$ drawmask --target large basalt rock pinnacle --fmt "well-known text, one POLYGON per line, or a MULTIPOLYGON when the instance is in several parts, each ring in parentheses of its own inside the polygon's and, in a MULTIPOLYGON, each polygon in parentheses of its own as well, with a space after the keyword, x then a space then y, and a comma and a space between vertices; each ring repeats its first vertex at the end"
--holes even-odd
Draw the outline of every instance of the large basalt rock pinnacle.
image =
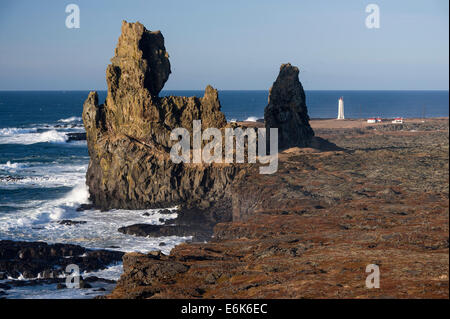
POLYGON ((269 91, 269 95, 268 104, 265 109, 264 116, 266 128, 278 128, 278 145, 279 149, 284 149, 297 146, 300 147, 305 147, 309 145, 314 135, 313 131, 309 124, 309 117, 307 112, 307 108, 305 100, 305 94, 302 85, 299 80, 299 69, 289 63, 281 65, 278 77, 269 91))
POLYGON ((165 207, 182 204, 192 207, 207 207, 223 198, 236 171, 233 165, 174 164, 170 158, 170 148, 176 141, 170 141, 170 133, 174 128, 183 127, 192 132, 193 120, 201 120, 203 129, 208 127, 223 128, 226 124, 226 118, 222 112, 217 90, 208 85, 202 98, 172 96, 159 98, 159 93, 170 75, 170 65, 162 34, 158 31, 150 32, 140 23, 128 23, 124 21, 115 54, 107 68, 106 75, 108 92, 105 104, 99 104, 97 92, 91 92, 85 102, 83 110, 83 119, 86 131, 90 160, 86 178, 91 200, 95 206, 102 209, 119 208, 135 209, 165 207))

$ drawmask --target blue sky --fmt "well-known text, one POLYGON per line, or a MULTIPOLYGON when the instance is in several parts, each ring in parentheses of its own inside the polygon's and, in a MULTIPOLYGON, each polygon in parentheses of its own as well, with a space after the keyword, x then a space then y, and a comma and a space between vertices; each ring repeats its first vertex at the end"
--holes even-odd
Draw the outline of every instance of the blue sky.
POLYGON ((161 30, 166 40, 165 44, 171 58, 172 73, 164 89, 203 89, 208 83, 220 89, 268 89, 276 78, 281 63, 289 62, 300 67, 300 79, 307 90, 329 90, 438 89, 448 90, 449 84, 448 0, 389 0, 379 1, 345 0, 316 0, 270 1, 262 0, 218 1, 212 0, 174 1, 157 1, 71 0, 67 1, 45 0, 36 1, 0 0, 0 90, 49 90, 106 89, 105 71, 116 45, 122 20, 139 21, 151 30, 161 30), (369 29, 365 27, 366 7, 370 2, 380 6, 380 29, 369 29), (67 29, 65 8, 70 2, 80 6, 80 29, 67 29))

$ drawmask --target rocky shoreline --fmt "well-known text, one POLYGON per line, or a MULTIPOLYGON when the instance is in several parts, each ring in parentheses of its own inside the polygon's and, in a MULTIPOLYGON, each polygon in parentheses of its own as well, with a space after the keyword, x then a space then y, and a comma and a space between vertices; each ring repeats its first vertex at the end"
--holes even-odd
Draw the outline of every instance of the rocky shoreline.
MULTIPOLYGON (((20 241, 0 240, 0 297, 7 298, 9 290, 15 287, 37 286, 47 284, 56 284, 56 289, 62 289, 66 288, 65 282, 66 272, 66 266, 75 264, 79 267, 80 274, 104 269, 113 264, 121 262, 124 252, 105 250, 97 250, 87 249, 78 245, 66 244, 48 244, 44 242, 26 242, 20 241)), ((92 283, 100 283, 113 284, 115 281, 93 276, 89 276, 85 278, 80 277, 80 288, 85 289, 92 288, 92 283)))
POLYGON ((219 220, 210 214, 211 210, 205 211, 197 209, 190 209, 182 208, 177 211, 177 217, 173 219, 168 219, 164 220, 162 225, 144 224, 135 224, 122 227, 118 229, 119 232, 130 235, 149 237, 162 237, 167 236, 192 237, 191 242, 204 242, 210 240, 213 234, 213 229, 216 224, 222 221, 230 220, 230 216, 223 217, 221 215, 219 220))

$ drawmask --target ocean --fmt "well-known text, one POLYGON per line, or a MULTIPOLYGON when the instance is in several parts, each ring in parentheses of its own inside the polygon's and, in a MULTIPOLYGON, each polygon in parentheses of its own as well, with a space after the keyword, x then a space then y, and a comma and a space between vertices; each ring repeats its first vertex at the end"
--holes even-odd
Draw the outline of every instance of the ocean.
MULTIPOLYGON (((106 248, 129 252, 134 251, 146 252, 157 249, 167 253, 176 245, 188 239, 179 237, 145 238, 122 234, 117 231, 119 227, 139 223, 161 224, 160 218, 172 218, 177 215, 160 215, 157 210, 136 211, 120 210, 105 212, 94 210, 79 212, 75 209, 81 204, 88 202, 88 191, 85 184, 85 175, 89 160, 86 141, 68 141, 66 133, 84 132, 81 118, 82 106, 89 91, 0 91, 0 239, 71 243, 90 248, 106 248), (56 222, 63 219, 80 220, 88 223, 74 226, 61 225, 56 222), (149 212, 150 216, 143 216, 143 212, 149 212), (163 241, 165 246, 158 246, 163 241)), ((306 91, 309 114, 311 118, 334 118, 337 114, 337 101, 340 96, 344 97, 346 118, 390 117, 445 117, 449 115, 449 91, 306 91)), ((262 118, 268 97, 268 91, 220 91, 219 95, 223 110, 228 120, 254 120, 262 118)), ((67 298, 67 292, 57 291, 51 287, 37 287, 12 292, 13 297, 34 297, 67 298)), ((163 91, 162 95, 202 96, 204 91, 163 91)), ((113 265, 100 275, 117 279, 121 271, 121 265, 113 265)), ((107 92, 99 91, 99 101, 104 101, 107 92)), ((82 292, 72 292, 75 297, 85 297, 82 292)))
MULTIPOLYGON (((411 118, 434 117, 445 117, 449 115, 449 91, 306 91, 306 101, 310 118, 337 118, 338 98, 344 96, 345 118, 368 118, 372 117, 393 118, 398 117, 411 118)), ((228 120, 243 120, 251 118, 264 118, 264 109, 268 101, 268 90, 260 91, 223 91, 219 92, 222 109, 228 120)), ((163 95, 203 96, 204 91, 163 91, 163 95)))

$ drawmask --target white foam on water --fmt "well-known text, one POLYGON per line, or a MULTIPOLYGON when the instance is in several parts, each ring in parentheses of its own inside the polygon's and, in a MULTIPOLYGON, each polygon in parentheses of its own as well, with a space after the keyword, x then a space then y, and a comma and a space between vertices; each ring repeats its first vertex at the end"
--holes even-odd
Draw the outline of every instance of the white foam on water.
POLYGON ((78 122, 82 121, 82 118, 81 117, 73 116, 65 119, 61 119, 57 121, 59 122, 66 123, 74 122, 78 122))
POLYGON ((84 181, 88 164, 79 165, 69 164, 37 163, 23 163, 17 165, 7 162, 4 167, 0 166, 0 170, 4 170, 8 173, 15 173, 20 174, 13 179, 4 177, 0 177, 0 189, 38 188, 59 187, 72 187, 84 181))
POLYGON ((37 131, 37 128, 4 128, 0 129, 0 137, 5 136, 11 136, 17 134, 23 134, 35 132, 37 131))
POLYGON ((7 189, 30 188, 36 188, 61 187, 65 186, 68 187, 72 186, 74 181, 78 180, 77 176, 67 174, 67 176, 62 175, 60 176, 42 176, 26 177, 14 180, 0 179, 0 189, 7 189))
POLYGON ((28 164, 26 163, 12 163, 9 161, 8 161, 4 164, 0 164, 0 170, 9 171, 13 172, 17 171, 17 170, 28 166, 28 164))
POLYGON ((81 274, 83 278, 89 277, 90 276, 94 276, 105 279, 118 281, 117 280, 119 279, 123 272, 123 265, 121 262, 109 266, 108 268, 91 272, 85 272, 81 274))
POLYGON ((57 199, 45 201, 33 201, 33 205, 25 205, 17 210, 0 216, 0 239, 6 239, 32 241, 37 240, 55 243, 68 243, 77 244, 87 248, 100 249, 110 249, 128 252, 132 251, 145 252, 153 250, 160 250, 167 255, 174 246, 191 238, 174 236, 151 238, 141 237, 119 233, 118 228, 138 223, 153 224, 157 225, 162 224, 161 220, 176 218, 177 213, 167 214, 159 214, 159 209, 137 210, 125 210, 117 209, 106 212, 96 210, 76 211, 80 204, 88 203, 89 193, 83 177, 82 181, 63 197, 57 199), (59 224, 58 220, 68 219, 76 221, 86 221, 86 223, 68 226, 59 224), (159 246, 160 242, 164 242, 165 246, 159 246), (144 216, 145 212, 149 216, 144 216))
MULTIPOLYGON (((71 118, 59 120, 61 122, 66 123, 57 125, 51 124, 46 125, 42 124, 26 128, 4 128, 0 129, 0 144, 16 144, 29 145, 39 143, 66 143, 68 139, 67 133, 80 133, 85 131, 82 124, 69 124, 69 123, 82 121, 80 117, 71 117, 71 118)), ((75 144, 74 142, 69 144, 75 144)))
POLYGON ((16 133, 8 135, 0 135, 0 144, 17 144, 28 145, 38 143, 65 143, 68 139, 67 133, 55 130, 48 130, 50 131, 38 132, 16 133))

